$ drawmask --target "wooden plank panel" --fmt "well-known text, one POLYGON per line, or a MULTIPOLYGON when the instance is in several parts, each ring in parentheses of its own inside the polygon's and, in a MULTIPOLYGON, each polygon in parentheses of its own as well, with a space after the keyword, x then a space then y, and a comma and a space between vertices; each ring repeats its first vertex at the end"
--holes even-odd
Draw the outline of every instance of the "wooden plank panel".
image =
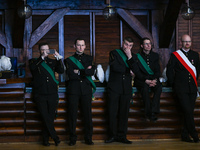
POLYGON ((24 84, 19 83, 17 84, 10 84, 2 85, 0 89, 0 136, 16 136, 14 135, 20 136, 24 135, 24 84))
POLYGON ((64 54, 65 54, 64 58, 66 58, 74 54, 75 53, 74 44, 75 38, 76 40, 79 36, 80 37, 84 39, 85 39, 86 45, 85 53, 90 55, 90 16, 88 15, 68 15, 64 16, 64 40, 64 48, 65 50, 64 54))
POLYGON ((106 70, 109 60, 109 53, 110 51, 120 47, 120 38, 119 21, 121 21, 117 18, 113 19, 115 20, 108 21, 110 20, 105 20, 102 15, 96 15, 95 18, 95 35, 96 43, 95 41, 96 49, 96 54, 95 56, 96 64, 101 64, 104 70, 106 70), (106 27, 105 29, 105 25, 106 23, 106 27))

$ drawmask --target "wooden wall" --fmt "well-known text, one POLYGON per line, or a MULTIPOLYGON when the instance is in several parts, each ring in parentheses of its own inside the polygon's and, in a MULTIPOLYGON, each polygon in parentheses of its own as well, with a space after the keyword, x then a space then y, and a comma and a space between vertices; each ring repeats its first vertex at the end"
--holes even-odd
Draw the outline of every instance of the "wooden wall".
POLYGON ((181 41, 181 36, 184 34, 189 34, 192 38, 192 48, 193 50, 198 52, 200 53, 200 25, 199 27, 200 19, 200 10, 196 10, 196 14, 194 18, 191 20, 185 20, 181 17, 181 13, 177 21, 177 29, 176 33, 177 39, 177 45, 176 49, 180 48, 181 46, 180 39, 181 41))
MULTIPOLYGON (((81 37, 85 39, 86 43, 86 48, 85 53, 90 54, 94 56, 94 62, 97 64, 102 64, 104 71, 108 64, 109 56, 109 52, 117 48, 120 48, 121 44, 121 40, 119 39, 129 36, 134 39, 134 43, 133 52, 135 53, 139 51, 140 45, 140 38, 134 30, 127 24, 118 17, 112 20, 105 20, 101 14, 97 13, 94 18, 92 23, 95 24, 91 32, 90 14, 77 15, 65 15, 64 18, 64 59, 74 54, 75 50, 73 45, 76 38, 81 37), (95 41, 91 44, 90 40, 95 41), (92 33, 94 36, 90 39, 92 33), (119 23, 122 22, 122 25, 119 23), (122 33, 119 31, 122 30, 122 33)), ((49 43, 50 48, 59 50, 58 42, 58 24, 56 24, 46 35, 33 46, 32 53, 32 57, 39 57, 38 44, 42 42, 46 42, 49 43)), ((32 25, 33 31, 49 16, 41 15, 33 15, 32 20, 32 25)), ((135 15, 142 23, 145 27, 149 28, 149 24, 148 20, 149 20, 148 14, 145 15, 135 15)))

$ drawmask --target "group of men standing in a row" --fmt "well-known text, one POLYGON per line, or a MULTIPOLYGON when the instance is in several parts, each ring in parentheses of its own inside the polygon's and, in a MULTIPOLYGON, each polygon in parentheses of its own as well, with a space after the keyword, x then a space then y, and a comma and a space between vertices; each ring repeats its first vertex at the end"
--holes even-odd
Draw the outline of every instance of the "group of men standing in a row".
MULTIPOLYGON (((132 90, 132 80, 134 77, 134 86, 136 86, 140 92, 144 103, 144 107, 145 118, 150 121, 155 122, 160 111, 160 97, 162 90, 162 86, 159 80, 160 74, 159 55, 152 51, 152 44, 150 38, 143 38, 141 42, 141 51, 135 55, 131 51, 134 44, 133 39, 127 36, 123 41, 122 48, 111 51, 109 60, 110 70, 109 80, 107 84, 108 104, 108 129, 109 135, 105 143, 119 142, 129 144, 133 143, 126 138, 128 123, 128 118, 130 102, 133 93, 132 90), (149 89, 154 93, 152 100, 149 96, 149 89)), ((64 63, 66 67, 66 74, 69 79, 66 83, 67 100, 68 104, 69 139, 69 145, 71 146, 75 145, 77 140, 76 129, 78 106, 80 102, 81 109, 84 121, 84 128, 85 134, 84 139, 86 144, 93 145, 92 136, 93 130, 91 106, 92 108, 92 98, 95 91, 96 87, 91 77, 95 72, 96 67, 93 63, 93 57, 84 53, 86 46, 84 39, 79 38, 75 40, 74 47, 76 51, 75 54, 65 59, 64 63)), ((182 140, 188 142, 199 142, 199 138, 195 126, 193 113, 198 90, 197 82, 199 71, 199 57, 198 53, 191 50, 191 39, 189 35, 183 35, 181 39, 182 45, 182 49, 173 52, 167 66, 167 71, 168 83, 173 86, 178 98, 178 101, 182 109, 184 120, 183 128, 181 134, 182 140)), ((40 55, 39 59, 31 59, 29 62, 30 69, 33 76, 33 84, 34 98, 38 109, 42 117, 44 125, 43 134, 43 145, 50 146, 49 139, 50 136, 54 141, 56 146, 61 142, 57 135, 54 126, 55 111, 58 103, 58 82, 55 78, 54 72, 64 73, 64 67, 61 59, 64 58, 55 51, 54 55, 57 59, 52 59, 48 58, 49 52, 49 47, 47 43, 43 43, 39 45, 40 55)))

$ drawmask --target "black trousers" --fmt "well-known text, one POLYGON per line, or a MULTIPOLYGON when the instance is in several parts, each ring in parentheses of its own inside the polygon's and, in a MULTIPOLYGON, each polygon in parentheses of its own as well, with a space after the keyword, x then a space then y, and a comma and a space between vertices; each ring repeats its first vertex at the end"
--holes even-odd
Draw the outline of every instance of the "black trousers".
POLYGON ((194 111, 196 99, 197 93, 189 93, 179 92, 181 93, 176 93, 177 97, 178 97, 178 101, 180 105, 182 112, 183 119, 183 123, 182 136, 186 136, 191 135, 192 138, 197 138, 198 136, 198 134, 195 128, 194 115, 194 111))
POLYGON ((54 139, 58 138, 55 130, 54 123, 55 113, 58 103, 58 94, 50 94, 48 95, 35 95, 35 100, 37 107, 42 119, 44 127, 43 128, 43 132, 42 130, 43 136, 43 140, 44 140, 48 141, 49 137, 49 136, 53 139, 54 139))
POLYGON ((131 98, 132 94, 129 94, 125 95, 117 93, 110 91, 108 94, 108 132, 110 137, 126 137, 128 125, 128 118, 130 103, 131 98))
POLYGON ((145 115, 148 116, 152 114, 150 113, 156 113, 157 115, 160 111, 160 97, 162 90, 162 86, 159 81, 155 87, 150 87, 146 84, 144 84, 143 88, 138 88, 141 94, 144 104, 145 109, 144 107, 145 115), (151 101, 149 94, 150 88, 153 93, 153 97, 151 101))
POLYGON ((83 116, 84 128, 85 134, 84 138, 85 140, 90 139, 92 139, 93 130, 92 117, 91 106, 92 108, 92 94, 88 94, 90 95, 68 95, 68 114, 69 128, 70 140, 76 141, 77 140, 76 129, 77 117, 78 111, 78 107, 80 101, 80 103, 81 115, 83 116))

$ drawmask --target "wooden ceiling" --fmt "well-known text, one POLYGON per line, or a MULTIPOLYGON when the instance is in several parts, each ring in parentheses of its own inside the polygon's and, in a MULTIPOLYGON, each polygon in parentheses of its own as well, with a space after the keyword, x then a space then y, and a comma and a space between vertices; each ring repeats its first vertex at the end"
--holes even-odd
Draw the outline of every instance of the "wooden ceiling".
MULTIPOLYGON (((185 3, 185 0, 110 0, 110 4, 114 7, 121 9, 128 10, 149 10, 151 13, 151 10, 158 10, 162 11, 164 15, 160 17, 162 17, 162 24, 160 24, 159 35, 159 47, 164 48, 169 46, 170 42, 176 23, 182 4, 185 3)), ((62 8, 68 8, 71 10, 101 10, 105 8, 108 4, 107 3, 108 0, 78 0, 74 1, 70 0, 27 0, 27 4, 31 6, 33 10, 54 10, 62 8)), ((0 3, 0 11, 4 12, 4 11, 18 8, 19 6, 23 4, 23 0, 1 0, 0 3)), ((14 22, 19 24, 18 26, 22 27, 23 32, 23 28, 24 20, 20 21, 16 14, 17 13, 13 13, 14 22)), ((199 0, 190 0, 190 5, 194 7, 196 9, 200 9, 200 4, 199 0), (192 5, 195 4, 195 6, 192 5)), ((135 20, 134 17, 130 16, 127 12, 122 18, 127 22, 126 20, 135 20)), ((127 23, 131 26, 136 29, 137 28, 134 21, 127 23)), ((145 33, 141 33, 142 35, 144 34, 148 34, 146 31, 145 33)), ((138 29, 138 31, 142 30, 144 29, 138 29)), ((21 35, 18 32, 17 35, 21 35)), ((17 26, 18 30, 20 29, 17 26)))
MULTIPOLYGON (((57 9, 63 7, 68 7, 72 10, 73 9, 102 9, 106 7, 107 6, 106 1, 107 0, 73 0, 75 1, 69 0, 27 0, 27 4, 31 6, 34 9, 57 9)), ((165 8, 168 3, 169 0, 110 0, 110 4, 114 7, 128 9, 161 9, 165 8)), ((0 3, 0 9, 6 9, 15 8, 17 2, 23 2, 23 0, 1 0, 0 3)))

